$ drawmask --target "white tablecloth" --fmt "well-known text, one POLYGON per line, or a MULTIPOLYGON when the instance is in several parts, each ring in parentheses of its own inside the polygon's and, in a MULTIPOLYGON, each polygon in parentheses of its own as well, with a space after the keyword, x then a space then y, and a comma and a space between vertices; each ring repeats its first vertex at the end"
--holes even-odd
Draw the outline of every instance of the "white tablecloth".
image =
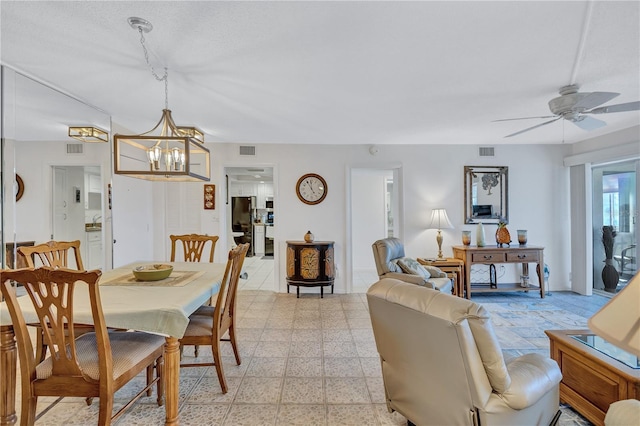
MULTIPOLYGON (((161 262, 173 265, 175 271, 206 271, 202 275, 194 277, 193 281, 181 287, 160 286, 156 287, 146 286, 100 286, 100 293, 105 320, 108 327, 138 330, 178 338, 182 337, 188 324, 188 316, 211 297, 217 294, 226 265, 214 263, 179 263, 161 262)), ((74 322, 79 323, 93 324, 86 285, 77 283, 74 296, 74 322)), ((18 298, 27 323, 38 321, 30 299, 26 296, 18 298)), ((131 270, 136 266, 158 262, 137 262, 123 267, 104 272, 100 281, 105 281, 131 270)), ((0 305, 0 325, 11 324, 9 313, 3 301, 0 305)))

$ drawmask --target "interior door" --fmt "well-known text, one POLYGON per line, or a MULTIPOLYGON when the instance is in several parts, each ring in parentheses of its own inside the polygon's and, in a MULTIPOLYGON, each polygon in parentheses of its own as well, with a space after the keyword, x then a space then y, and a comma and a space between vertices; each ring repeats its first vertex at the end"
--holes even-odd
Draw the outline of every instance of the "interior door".
POLYGON ((67 241, 69 233, 69 216, 68 211, 69 201, 66 193, 67 181, 66 168, 62 167, 53 167, 53 188, 52 193, 53 215, 53 222, 51 239, 56 240, 67 241))

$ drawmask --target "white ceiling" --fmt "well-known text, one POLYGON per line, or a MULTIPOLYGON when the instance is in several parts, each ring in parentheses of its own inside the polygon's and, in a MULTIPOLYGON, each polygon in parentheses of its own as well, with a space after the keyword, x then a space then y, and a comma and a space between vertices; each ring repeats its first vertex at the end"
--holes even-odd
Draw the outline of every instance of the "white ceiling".
POLYGON ((583 91, 607 91, 621 94, 607 104, 640 101, 640 2, 543 1, 356 2, 56 1, 1 1, 1 63, 48 82, 110 113, 114 121, 138 133, 151 129, 160 118, 164 102, 164 88, 147 69, 138 33, 127 24, 128 16, 147 18, 155 28, 145 36, 153 65, 159 70, 169 67, 169 106, 178 125, 195 125, 205 131, 207 142, 350 144, 437 144, 570 143, 640 124, 640 111, 597 116, 609 125, 589 133, 564 120, 504 140, 505 135, 541 123, 542 119, 492 123, 495 119, 550 115, 547 103, 563 85, 578 83, 583 91))

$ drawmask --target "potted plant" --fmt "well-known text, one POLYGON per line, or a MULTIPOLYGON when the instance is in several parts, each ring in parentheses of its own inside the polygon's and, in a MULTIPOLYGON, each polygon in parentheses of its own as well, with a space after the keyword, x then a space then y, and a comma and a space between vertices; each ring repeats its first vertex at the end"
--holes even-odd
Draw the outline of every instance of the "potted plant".
POLYGON ((602 226, 602 240, 605 252, 605 265, 602 271, 602 279, 605 287, 605 291, 615 293, 619 279, 619 275, 613 263, 613 253, 614 241, 617 234, 613 226, 602 226))

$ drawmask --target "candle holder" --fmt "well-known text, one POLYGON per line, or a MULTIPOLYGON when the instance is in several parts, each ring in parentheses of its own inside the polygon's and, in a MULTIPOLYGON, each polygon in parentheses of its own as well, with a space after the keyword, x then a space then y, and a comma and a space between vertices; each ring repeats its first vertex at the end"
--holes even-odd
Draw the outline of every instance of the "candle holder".
POLYGON ((521 246, 523 246, 527 244, 527 230, 517 230, 518 241, 521 246))
POLYGON ((471 241, 471 231, 465 230, 466 231, 462 231, 462 241, 463 245, 468 246, 470 245, 471 241))

